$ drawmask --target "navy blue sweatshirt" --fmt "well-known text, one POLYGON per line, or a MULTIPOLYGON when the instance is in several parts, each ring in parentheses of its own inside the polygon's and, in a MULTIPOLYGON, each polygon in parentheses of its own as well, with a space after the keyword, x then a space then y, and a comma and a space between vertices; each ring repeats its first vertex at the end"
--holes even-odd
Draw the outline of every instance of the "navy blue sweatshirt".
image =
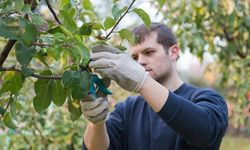
MULTIPOLYGON (((185 83, 174 92, 170 92, 167 100, 162 109, 157 113, 155 113, 141 96, 128 97, 127 101, 117 104, 114 110, 110 115, 106 123, 108 133, 110 140, 110 145, 109 149, 114 150, 219 150, 222 138, 224 135, 228 125, 227 107, 223 98, 212 89, 197 88, 185 83)), ((82 149, 86 149, 84 143, 82 149)))

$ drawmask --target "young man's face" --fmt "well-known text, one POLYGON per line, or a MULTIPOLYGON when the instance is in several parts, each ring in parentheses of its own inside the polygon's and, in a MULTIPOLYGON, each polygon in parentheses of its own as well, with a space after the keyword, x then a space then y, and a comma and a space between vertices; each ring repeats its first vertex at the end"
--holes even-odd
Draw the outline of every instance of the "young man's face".
POLYGON ((149 73, 151 77, 160 83, 162 83, 166 82, 171 75, 173 70, 173 64, 172 66, 173 61, 170 57, 168 53, 167 55, 162 45, 157 42, 157 34, 156 32, 152 32, 149 36, 146 36, 144 41, 139 44, 130 47, 130 51, 132 58, 144 67, 149 73))

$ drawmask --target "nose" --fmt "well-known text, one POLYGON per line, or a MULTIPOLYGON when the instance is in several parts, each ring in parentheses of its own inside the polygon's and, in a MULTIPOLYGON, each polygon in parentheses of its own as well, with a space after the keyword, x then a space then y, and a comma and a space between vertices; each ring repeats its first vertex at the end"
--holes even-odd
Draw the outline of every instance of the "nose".
POLYGON ((144 56, 142 55, 138 55, 138 57, 137 61, 140 65, 145 66, 146 64, 146 60, 144 56))

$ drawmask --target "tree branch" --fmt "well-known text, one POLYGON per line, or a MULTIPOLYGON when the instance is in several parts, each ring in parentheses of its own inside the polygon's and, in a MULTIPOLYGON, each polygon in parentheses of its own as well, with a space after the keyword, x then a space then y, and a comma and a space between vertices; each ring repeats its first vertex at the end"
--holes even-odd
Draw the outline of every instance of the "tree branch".
MULTIPOLYGON (((3 50, 0 55, 0 66, 1 68, 3 64, 7 58, 9 54, 9 53, 15 44, 16 42, 16 40, 12 39, 10 39, 6 44, 3 50)), ((35 0, 24 0, 25 5, 26 4, 30 4, 31 6, 31 10, 34 10, 36 8, 37 4, 35 0)), ((28 14, 25 14, 24 17, 26 19, 28 19, 28 14)))
POLYGON ((12 98, 13 94, 12 95, 11 93, 10 98, 5 109, 4 108, 4 112, 1 116, 0 120, 1 120, 9 107, 13 100, 12 98))
POLYGON ((223 28, 223 31, 225 35, 225 37, 228 42, 232 42, 235 46, 236 48, 236 52, 237 54, 240 58, 245 59, 246 58, 248 54, 248 50, 246 50, 246 52, 241 51, 240 49, 236 44, 237 41, 235 40, 236 39, 229 35, 229 33, 227 31, 225 25, 223 28))
POLYGON ((16 40, 9 40, 5 46, 3 50, 0 55, 0 66, 1 68, 4 62, 7 58, 9 54, 10 51, 16 42, 16 40))
POLYGON ((49 0, 45 0, 46 3, 54 18, 57 22, 57 23, 61 25, 61 23, 56 14, 49 2, 49 0))
MULTIPOLYGON (((62 77, 58 75, 49 76, 43 75, 39 75, 34 73, 30 75, 30 76, 40 79, 49 79, 56 80, 60 80, 62 77)), ((10 71, 21 72, 21 70, 16 68, 14 67, 16 66, 11 66, 13 67, 0 67, 0 71, 10 71)))
POLYGON ((117 26, 124 17, 128 12, 136 0, 133 0, 129 6, 123 14, 118 20, 111 30, 107 35, 105 38, 106 39, 110 38, 109 37, 117 26))

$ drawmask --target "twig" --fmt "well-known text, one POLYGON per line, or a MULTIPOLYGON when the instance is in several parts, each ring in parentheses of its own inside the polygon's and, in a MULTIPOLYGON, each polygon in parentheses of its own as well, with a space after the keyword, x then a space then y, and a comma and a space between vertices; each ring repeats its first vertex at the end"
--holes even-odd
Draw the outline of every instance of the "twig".
MULTIPOLYGON (((33 45, 41 47, 45 47, 48 46, 49 47, 54 45, 44 43, 34 42, 33 45)), ((69 47, 69 48, 73 46, 73 44, 66 44, 62 43, 64 44, 60 44, 65 47, 69 47)))
POLYGON ((8 12, 4 13, 5 12, 1 13, 0 14, 1 17, 5 17, 9 16, 13 14, 20 14, 20 12, 16 11, 12 11, 8 12))
POLYGON ((45 0, 46 3, 54 18, 57 22, 57 23, 61 25, 61 23, 56 14, 49 2, 49 0, 45 0))
POLYGON ((41 47, 52 46, 52 45, 44 43, 42 43, 34 42, 33 45, 41 47))
POLYGON ((0 119, 2 119, 7 110, 12 102, 13 101, 12 97, 13 93, 12 95, 11 93, 10 98, 5 109, 4 108, 4 113, 2 115, 0 119))
MULTIPOLYGON (((34 73, 30 75, 30 76, 40 79, 45 79, 60 80, 62 77, 58 75, 51 76, 41 75, 40 75, 34 73)), ((16 68, 14 67, 16 66, 11 66, 13 67, 0 67, 0 71, 10 71, 21 72, 21 70, 16 68)))
POLYGON ((248 50, 245 51, 247 52, 242 52, 238 46, 236 44, 237 40, 236 42, 235 38, 231 37, 227 31, 225 27, 224 26, 223 31, 225 35, 225 39, 226 38, 228 42, 232 42, 235 46, 236 48, 236 52, 239 57, 243 59, 245 59, 246 58, 248 54, 248 50))
POLYGON ((117 26, 124 17, 128 12, 136 0, 133 0, 132 2, 123 14, 118 20, 111 30, 107 35, 105 38, 106 39, 110 38, 109 37, 117 26))
POLYGON ((16 42, 16 40, 9 40, 5 46, 1 54, 0 55, 0 68, 2 66, 4 62, 7 58, 9 54, 10 51, 16 42))

